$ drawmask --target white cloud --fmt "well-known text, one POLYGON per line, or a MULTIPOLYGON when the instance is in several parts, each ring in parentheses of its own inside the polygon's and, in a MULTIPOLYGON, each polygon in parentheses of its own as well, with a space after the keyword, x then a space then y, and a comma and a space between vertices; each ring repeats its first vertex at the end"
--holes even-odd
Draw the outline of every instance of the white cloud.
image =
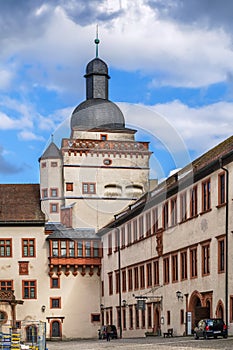
MULTIPOLYGON (((151 86, 168 85, 178 87, 198 87, 225 81, 229 73, 233 72, 232 34, 219 27, 196 26, 193 22, 185 24, 170 17, 160 17, 160 7, 150 7, 146 0, 125 1, 112 3, 104 0, 98 8, 98 14, 102 20, 99 26, 100 46, 100 55, 118 69, 138 71, 151 77, 151 86), (103 16, 106 10, 106 17, 103 16)), ((26 72, 33 85, 43 86, 50 90, 55 90, 61 92, 72 90, 82 91, 83 81, 79 78, 87 61, 94 53, 94 46, 93 41, 97 24, 92 22, 83 23, 80 16, 85 12, 86 20, 88 20, 87 14, 89 9, 89 18, 93 18, 95 7, 88 1, 82 3, 82 10, 78 11, 78 6, 75 2, 66 0, 66 2, 60 1, 57 6, 53 4, 33 8, 34 17, 38 17, 37 29, 38 35, 30 28, 32 18, 29 16, 25 18, 26 28, 23 36, 16 31, 14 39, 3 44, 9 56, 16 56, 19 64, 27 63, 30 67, 26 72)))
POLYGON ((27 141, 45 141, 45 138, 42 136, 37 135, 30 131, 25 131, 27 130, 23 131, 22 131, 18 133, 18 136, 20 140, 27 141))
POLYGON ((222 141, 228 137, 231 136, 233 128, 233 103, 225 102, 220 102, 205 106, 192 108, 178 101, 174 101, 166 104, 158 104, 153 106, 152 109, 165 117, 168 123, 172 125, 181 136, 185 144, 189 150, 195 150, 196 155, 199 155, 222 141))

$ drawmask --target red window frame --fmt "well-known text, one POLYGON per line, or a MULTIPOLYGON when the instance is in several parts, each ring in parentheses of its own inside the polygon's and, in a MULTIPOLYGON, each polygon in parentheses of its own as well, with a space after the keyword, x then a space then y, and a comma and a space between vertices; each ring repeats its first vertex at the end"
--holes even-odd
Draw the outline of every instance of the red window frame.
POLYGON ((21 239, 22 249, 22 257, 36 257, 36 243, 35 238, 23 238, 21 239))

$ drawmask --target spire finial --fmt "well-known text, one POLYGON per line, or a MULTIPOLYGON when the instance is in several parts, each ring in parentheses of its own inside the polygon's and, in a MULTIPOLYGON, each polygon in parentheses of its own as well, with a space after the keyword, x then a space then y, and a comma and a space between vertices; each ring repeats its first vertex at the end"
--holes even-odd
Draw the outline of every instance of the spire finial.
POLYGON ((51 142, 54 142, 54 136, 55 135, 51 134, 51 142))
POLYGON ((98 58, 98 46, 100 42, 99 38, 98 37, 98 25, 97 23, 96 30, 96 38, 94 42, 95 42, 96 46, 96 58, 98 58))

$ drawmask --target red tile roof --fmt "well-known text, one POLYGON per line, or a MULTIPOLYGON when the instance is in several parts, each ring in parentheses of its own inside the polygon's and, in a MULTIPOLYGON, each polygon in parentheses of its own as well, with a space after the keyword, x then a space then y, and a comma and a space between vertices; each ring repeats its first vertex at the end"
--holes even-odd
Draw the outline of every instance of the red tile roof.
POLYGON ((45 217, 40 207, 40 191, 39 184, 0 184, 0 224, 4 223, 17 222, 27 222, 42 223, 45 221, 45 217))

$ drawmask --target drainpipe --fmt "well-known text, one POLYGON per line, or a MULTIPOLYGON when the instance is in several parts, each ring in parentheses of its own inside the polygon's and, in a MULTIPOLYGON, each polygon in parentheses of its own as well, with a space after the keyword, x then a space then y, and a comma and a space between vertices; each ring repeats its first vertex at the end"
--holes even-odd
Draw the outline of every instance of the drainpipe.
POLYGON ((121 290, 121 255, 120 238, 120 231, 118 227, 116 227, 118 240, 118 262, 119 280, 119 314, 119 328, 120 333, 119 335, 121 340, 122 336, 122 308, 121 297, 122 299, 121 290))
POLYGON ((227 333, 228 331, 228 229, 229 219, 228 215, 229 201, 229 172, 227 168, 223 167, 223 162, 221 157, 219 161, 220 163, 220 168, 225 171, 226 177, 226 205, 225 224, 225 230, 226 240, 225 238, 226 244, 226 256, 225 260, 226 264, 225 271, 225 316, 227 328, 227 333))

